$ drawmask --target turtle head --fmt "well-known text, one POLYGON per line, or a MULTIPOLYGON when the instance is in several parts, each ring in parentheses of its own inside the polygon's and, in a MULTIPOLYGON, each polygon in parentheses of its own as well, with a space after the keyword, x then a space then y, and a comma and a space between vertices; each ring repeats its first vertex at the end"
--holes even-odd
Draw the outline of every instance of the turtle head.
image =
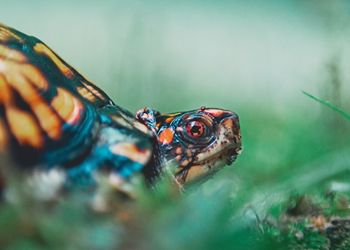
POLYGON ((201 107, 200 109, 184 112, 164 114, 154 110, 146 108, 137 112, 137 119, 148 127, 152 131, 156 138, 160 154, 166 161, 175 161, 177 166, 176 170, 174 175, 178 182, 182 184, 205 177, 210 176, 224 166, 229 165, 235 160, 241 149, 241 140, 239 119, 236 113, 230 111, 219 109, 201 107))

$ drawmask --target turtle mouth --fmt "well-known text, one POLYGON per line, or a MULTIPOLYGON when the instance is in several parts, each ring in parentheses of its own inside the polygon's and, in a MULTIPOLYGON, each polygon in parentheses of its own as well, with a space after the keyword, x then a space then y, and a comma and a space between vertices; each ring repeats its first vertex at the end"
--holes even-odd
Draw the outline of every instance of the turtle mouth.
POLYGON ((194 160, 193 165, 208 165, 209 169, 210 168, 210 164, 219 160, 223 161, 228 165, 232 164, 233 162, 236 158, 240 151, 240 146, 236 145, 238 146, 231 146, 233 147, 226 148, 212 155, 205 159, 203 159, 199 161, 195 161, 194 160))
POLYGON ((235 160, 241 151, 241 147, 240 143, 235 145, 231 146, 215 153, 206 158, 202 159, 199 161, 195 161, 184 168, 180 169, 175 173, 175 177, 177 181, 181 184, 183 184, 191 182, 195 182, 208 179, 214 175, 218 171, 222 168, 227 165, 231 165, 235 160))

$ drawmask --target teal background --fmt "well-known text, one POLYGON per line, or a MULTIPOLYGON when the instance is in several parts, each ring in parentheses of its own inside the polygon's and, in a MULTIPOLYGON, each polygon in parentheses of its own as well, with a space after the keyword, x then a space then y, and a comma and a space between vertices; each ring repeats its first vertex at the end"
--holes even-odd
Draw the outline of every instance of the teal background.
MULTIPOLYGON (((183 198, 172 198, 171 191, 162 189, 155 195, 144 194, 135 209, 136 230, 132 227, 124 230, 119 239, 129 239, 141 249, 230 249, 235 246, 239 249, 273 249, 274 242, 269 237, 269 231, 262 237, 259 230, 247 230, 245 226, 253 224, 268 213, 277 220, 287 207, 282 204, 291 194, 322 193, 331 190, 350 195, 349 172, 350 161, 349 146, 350 124, 343 117, 303 94, 305 91, 329 101, 349 113, 350 109, 349 93, 350 87, 350 1, 333 0, 239 1, 62 1, 57 2, 39 1, 29 1, 25 2, 1 0, 1 16, 0 21, 23 32, 37 36, 80 72, 107 92, 115 102, 135 113, 137 109, 147 106, 164 112, 181 111, 202 106, 226 108, 237 112, 240 116, 244 151, 233 166, 227 167, 210 181, 183 198), (267 245, 254 244, 251 237, 261 237, 267 245)), ((56 215, 54 224, 61 220, 60 214, 56 215)), ((77 240, 77 245, 87 243, 77 240)), ((54 233, 47 233, 49 240, 54 233)))
POLYGON ((321 85, 327 78, 326 65, 336 57, 340 62, 341 78, 345 81, 349 81, 349 49, 347 45, 349 41, 349 5, 347 1, 172 1, 63 1, 56 2, 40 1, 16 2, 1 0, 1 21, 26 33, 35 35, 44 41, 66 60, 94 82, 103 88, 118 102, 134 111, 140 107, 151 106, 163 111, 182 110, 203 105, 228 107, 240 111, 248 106, 266 108, 271 112, 288 113, 291 105, 296 106, 298 113, 314 114, 317 110, 316 106, 311 105, 308 110, 301 108, 310 101, 300 94, 300 90, 306 90, 318 94, 321 85))

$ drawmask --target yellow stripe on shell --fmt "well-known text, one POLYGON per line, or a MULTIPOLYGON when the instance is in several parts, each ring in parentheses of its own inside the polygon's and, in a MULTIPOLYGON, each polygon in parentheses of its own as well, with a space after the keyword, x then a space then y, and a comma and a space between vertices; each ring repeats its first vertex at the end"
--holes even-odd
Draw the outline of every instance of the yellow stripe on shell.
POLYGON ((10 130, 14 136, 21 145, 28 145, 35 148, 41 148, 44 143, 42 135, 40 129, 35 120, 30 114, 20 110, 14 107, 8 107, 6 110, 6 115, 10 130))
MULTIPOLYGON (((57 55, 51 50, 48 47, 41 43, 38 43, 34 46, 34 50, 38 53, 42 54, 48 57, 59 69, 67 78, 71 79, 74 77, 74 73, 57 55)), ((85 98, 89 101, 91 102, 95 102, 97 98, 95 97, 97 97, 103 100, 105 97, 96 89, 88 83, 84 81, 81 81, 84 87, 79 86, 77 89, 81 96, 85 98)))
POLYGON ((46 80, 39 70, 34 66, 29 64, 21 64, 18 62, 4 59, 0 58, 0 74, 3 74, 3 77, 9 82, 15 82, 17 77, 18 79, 18 75, 22 75, 24 77, 28 79, 30 79, 31 83, 35 85, 37 87, 44 90, 48 88, 48 84, 46 80))
POLYGON ((36 88, 30 84, 24 76, 20 74, 15 75, 11 75, 12 79, 8 79, 8 83, 16 90, 31 108, 38 120, 41 127, 49 137, 55 140, 59 139, 61 136, 61 123, 59 119, 56 114, 52 111, 48 105, 44 100, 36 88))
POLYGON ((16 65, 18 66, 18 70, 28 79, 30 79, 30 82, 36 86, 38 88, 42 90, 47 90, 49 86, 48 82, 47 81, 40 71, 39 69, 32 65, 28 64, 23 64, 25 65, 16 65))
POLYGON ((90 91, 92 95, 97 96, 93 98, 97 99, 96 98, 96 97, 101 98, 99 99, 104 100, 105 98, 100 92, 100 91, 93 86, 88 83, 83 81, 82 83, 88 91, 90 91))
POLYGON ((78 86, 80 87, 77 87, 77 90, 79 94, 87 100, 92 103, 96 101, 96 96, 91 93, 88 89, 82 86, 78 86))
POLYGON ((12 102, 12 95, 11 90, 8 85, 4 77, 0 72, 0 104, 8 104, 12 102))
POLYGON ((39 121, 41 127, 51 139, 59 139, 61 135, 61 123, 58 117, 53 113, 48 105, 44 100, 39 92, 33 85, 40 89, 45 89, 49 87, 47 82, 38 69, 31 65, 25 64, 18 64, 17 62, 5 60, 7 61, 3 61, 3 67, 1 72, 0 68, 0 89, 1 89, 0 99, 6 106, 7 109, 9 105, 13 106, 12 93, 10 86, 20 94, 21 96, 31 108, 39 121), (5 74, 1 74, 2 71, 5 74), (30 79, 30 82, 27 80, 30 79))
POLYGON ((72 78, 74 74, 70 68, 51 50, 45 45, 42 43, 37 43, 33 48, 37 53, 42 54, 46 56, 52 60, 52 61, 66 77, 70 79, 72 78))
POLYGON ((11 39, 16 39, 14 40, 22 41, 21 37, 20 37, 14 33, 7 27, 4 25, 0 23, 0 41, 4 41, 5 42, 11 39))
POLYGON ((83 110, 83 106, 81 102, 76 97, 66 90, 62 88, 58 88, 57 90, 57 94, 54 98, 51 103, 51 105, 54 109, 59 115, 66 123, 72 124, 76 123, 79 119, 81 115, 81 111, 83 110))
MULTIPOLYGON (((27 58, 20 52, 16 50, 12 49, 9 48, 3 45, 0 45, 0 59, 1 61, 1 57, 2 58, 6 60, 11 60, 23 63, 24 62, 26 62, 27 58)), ((1 41, 1 37, 0 39, 1 41)))

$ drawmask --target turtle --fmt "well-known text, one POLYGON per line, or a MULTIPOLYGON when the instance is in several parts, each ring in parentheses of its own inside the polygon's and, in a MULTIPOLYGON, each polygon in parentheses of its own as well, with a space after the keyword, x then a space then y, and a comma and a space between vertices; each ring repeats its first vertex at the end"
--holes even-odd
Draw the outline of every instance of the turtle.
POLYGON ((0 23, 0 157, 9 156, 15 167, 22 171, 47 171, 60 168, 65 174, 65 183, 69 186, 96 186, 95 173, 107 173, 110 179, 127 182, 135 175, 142 176, 146 182, 152 185, 162 176, 169 165, 175 166, 172 172, 175 181, 181 186, 201 178, 210 176, 224 166, 229 165, 234 161, 241 150, 241 138, 239 118, 236 113, 225 109, 202 107, 185 112, 163 113, 151 108, 143 108, 133 114, 117 104, 102 90, 69 65, 44 43, 36 37, 28 35, 0 23))

